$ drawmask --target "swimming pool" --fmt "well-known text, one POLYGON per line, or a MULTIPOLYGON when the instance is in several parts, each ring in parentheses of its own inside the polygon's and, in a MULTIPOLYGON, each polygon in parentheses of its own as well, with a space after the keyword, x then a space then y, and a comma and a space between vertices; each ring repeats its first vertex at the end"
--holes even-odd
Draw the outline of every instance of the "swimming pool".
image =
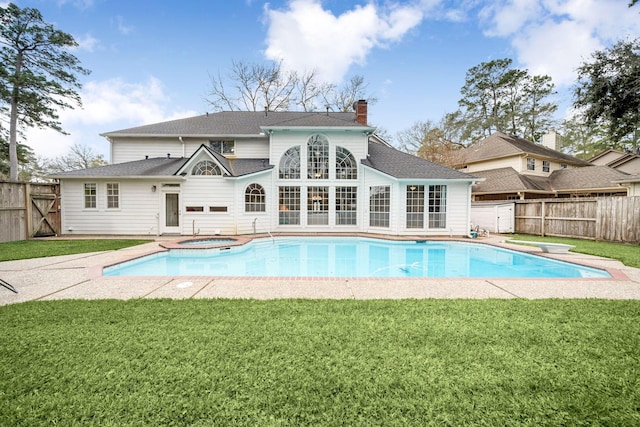
POLYGON ((244 245, 207 249, 172 249, 108 267, 103 270, 104 276, 235 276, 258 277, 401 277, 474 278, 606 278, 611 276, 605 271, 478 243, 430 241, 393 241, 381 239, 354 237, 296 237, 257 238, 244 245))

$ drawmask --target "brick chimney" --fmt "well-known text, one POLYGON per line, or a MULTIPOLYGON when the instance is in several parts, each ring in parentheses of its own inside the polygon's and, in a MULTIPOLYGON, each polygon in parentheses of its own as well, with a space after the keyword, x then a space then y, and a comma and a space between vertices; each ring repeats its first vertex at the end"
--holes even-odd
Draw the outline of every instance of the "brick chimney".
POLYGON ((367 125, 367 101, 365 100, 358 100, 355 104, 355 121, 363 125, 367 125))

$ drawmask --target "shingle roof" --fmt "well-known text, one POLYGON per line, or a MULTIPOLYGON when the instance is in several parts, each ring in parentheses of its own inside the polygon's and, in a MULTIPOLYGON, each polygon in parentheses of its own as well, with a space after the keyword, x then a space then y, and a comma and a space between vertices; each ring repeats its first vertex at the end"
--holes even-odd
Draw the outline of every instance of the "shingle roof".
POLYGON ((134 135, 148 135, 186 136, 205 135, 209 136, 218 135, 259 135, 262 127, 294 126, 327 127, 368 127, 356 122, 354 113, 331 112, 327 113, 313 112, 268 112, 234 111, 221 112, 136 127, 104 133, 102 136, 112 137, 134 135))
POLYGON ((630 175, 615 169, 605 166, 588 166, 588 167, 569 169, 563 169, 552 172, 549 178, 553 188, 557 191, 580 189, 604 189, 618 186, 613 182, 621 180, 629 177, 630 175))
POLYGON ((534 143, 525 139, 508 135, 501 132, 497 132, 484 139, 461 150, 456 153, 456 163, 461 165, 478 162, 486 160, 517 155, 530 154, 557 160, 558 161, 566 164, 585 166, 589 163, 587 162, 539 144, 534 143))
POLYGON ((189 159, 183 158, 170 158, 164 157, 162 158, 152 158, 115 164, 93 168, 64 172, 53 174, 50 176, 54 178, 63 177, 98 177, 143 176, 170 176, 175 174, 184 164, 189 159))
POLYGON ((477 176, 486 180, 473 187, 473 193, 500 193, 524 191, 545 192, 553 193, 574 190, 586 190, 609 189, 619 187, 615 182, 630 177, 630 175, 605 166, 589 166, 581 168, 562 169, 552 172, 548 177, 544 177, 520 174, 511 167, 473 172, 477 176))
POLYGON ((454 179, 473 180, 475 177, 453 169, 443 166, 379 143, 369 142, 368 149, 369 154, 367 158, 362 160, 362 164, 377 170, 398 179, 454 179))
MULTIPOLYGON (((163 176, 173 176, 183 167, 189 158, 150 158, 142 160, 116 164, 93 168, 52 174, 51 178, 96 177, 112 177, 133 176, 140 177, 163 176)), ((241 176, 274 168, 269 164, 268 159, 226 159, 218 154, 215 158, 222 163, 225 168, 231 172, 233 177, 241 176)))
POLYGON ((545 177, 526 176, 519 174, 516 170, 511 167, 474 172, 473 174, 486 180, 473 187, 473 192, 478 193, 493 193, 527 191, 552 191, 550 184, 545 177))

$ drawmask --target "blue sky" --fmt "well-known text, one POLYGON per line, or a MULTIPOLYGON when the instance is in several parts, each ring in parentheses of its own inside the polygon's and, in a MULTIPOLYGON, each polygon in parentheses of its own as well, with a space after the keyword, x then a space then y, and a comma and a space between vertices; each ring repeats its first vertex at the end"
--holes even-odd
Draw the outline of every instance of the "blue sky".
POLYGON ((16 0, 18 6, 39 8, 47 22, 72 35, 80 46, 73 52, 92 73, 82 79, 83 108, 60 112, 63 128, 71 134, 64 136, 51 131, 34 130, 27 133, 28 143, 40 157, 62 156, 75 143, 89 146, 109 160, 108 144, 100 133, 213 111, 205 100, 211 85, 209 76, 228 73, 233 60, 251 63, 281 58, 286 67, 303 71, 313 69, 325 80, 339 83, 357 74, 364 76, 370 91, 379 101, 368 109, 371 124, 384 127, 392 136, 420 120, 438 121, 445 113, 455 111, 467 69, 486 61, 507 57, 513 59, 515 66, 529 69, 534 74, 550 74, 559 90, 555 100, 562 106, 557 117, 562 118, 571 102, 570 89, 575 80, 575 68, 595 50, 609 46, 621 38, 640 36, 640 7, 627 8, 628 0, 461 0, 457 1, 419 0, 396 1, 282 0, 265 1, 251 0, 167 1, 157 0, 16 0))

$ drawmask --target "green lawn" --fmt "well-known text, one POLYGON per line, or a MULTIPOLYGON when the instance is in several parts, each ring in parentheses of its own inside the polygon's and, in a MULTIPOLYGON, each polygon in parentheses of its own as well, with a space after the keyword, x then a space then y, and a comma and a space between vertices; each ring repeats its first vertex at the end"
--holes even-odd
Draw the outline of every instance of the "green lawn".
POLYGON ((576 246, 570 251, 574 252, 605 257, 619 260, 626 265, 631 267, 640 268, 640 245, 634 245, 578 239, 551 237, 545 237, 526 235, 516 235, 508 236, 509 239, 535 241, 540 242, 563 243, 576 246))
POLYGON ((640 425, 640 302, 600 300, 435 300, 370 301, 290 300, 187 300, 69 301, 33 302, 0 307, 0 426, 77 425, 137 426, 144 425, 342 426, 469 425, 640 425))
POLYGON ((71 239, 67 240, 63 239, 55 240, 26 240, 11 242, 0 243, 0 262, 5 261, 36 258, 62 255, 66 255, 82 253, 116 250, 149 242, 153 240, 107 239, 95 239, 87 240, 71 239))

